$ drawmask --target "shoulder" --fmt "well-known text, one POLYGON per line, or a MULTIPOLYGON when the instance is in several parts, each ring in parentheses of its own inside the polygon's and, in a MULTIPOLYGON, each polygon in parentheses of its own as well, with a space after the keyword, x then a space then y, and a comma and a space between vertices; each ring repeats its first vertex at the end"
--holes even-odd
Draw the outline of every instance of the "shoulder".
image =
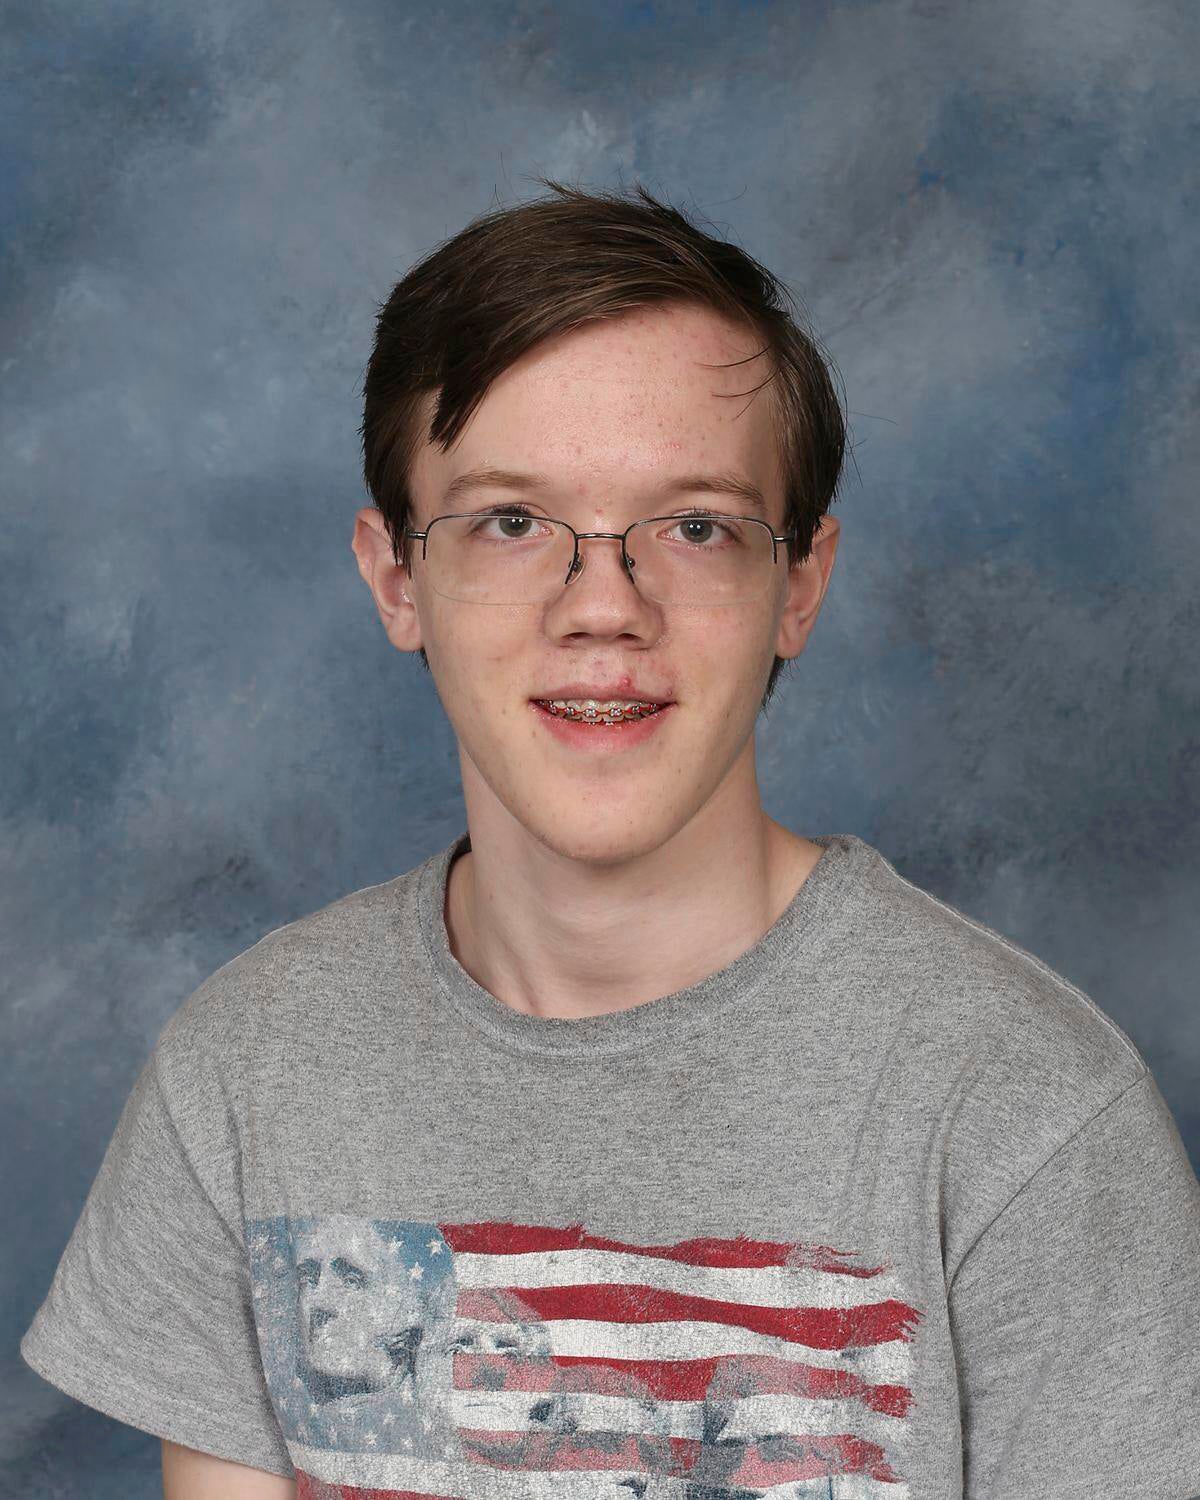
POLYGON ((890 861, 877 852, 868 879, 864 953, 882 983, 897 979, 911 996, 919 995, 928 1026, 972 1053, 994 1053, 998 1061, 1019 1062, 1041 1076, 1049 1072, 1084 1089, 1097 1075, 1122 1087, 1146 1071, 1146 1062, 1127 1033, 1088 993, 1016 940, 901 875, 890 861))
POLYGON ((868 874, 858 950, 847 962, 862 962, 894 1018, 896 1044, 906 1049, 910 1064, 928 1075, 930 1096, 958 1132, 995 1145, 998 1166, 1006 1150, 1013 1151, 1017 1173, 1045 1158, 1149 1070, 1134 1041, 1092 996, 1020 943, 901 875, 879 854, 868 874))
POLYGON ((1124 1029, 1084 990, 1016 940, 903 876, 877 850, 863 885, 863 906, 844 963, 870 985, 884 1022, 881 1032, 889 1066, 936 1163, 941 1222, 948 1264, 954 1263, 978 1233, 1029 1179, 1150 1071, 1144 1057, 1124 1029))
POLYGON ((403 969, 407 950, 420 939, 412 897, 423 866, 418 866, 399 877, 347 893, 315 911, 273 929, 206 977, 167 1020, 156 1043, 155 1056, 160 1071, 168 1080, 173 1070, 193 1069, 201 1057, 210 1060, 217 1074, 231 1077, 285 1049, 287 1037, 320 1034, 330 1010, 343 1014, 359 1000, 368 1001, 388 979, 403 969))

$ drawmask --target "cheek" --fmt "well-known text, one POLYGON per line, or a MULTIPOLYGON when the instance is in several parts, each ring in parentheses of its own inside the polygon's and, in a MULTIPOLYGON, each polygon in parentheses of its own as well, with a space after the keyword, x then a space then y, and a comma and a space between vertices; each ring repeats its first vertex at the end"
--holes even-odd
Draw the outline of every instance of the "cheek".
POLYGON ((523 682, 521 667, 527 649, 528 621, 515 621, 501 609, 464 610, 433 621, 433 629, 427 632, 426 649, 446 709, 459 723, 513 716, 521 705, 523 682))
POLYGON ((685 693, 689 683, 699 692, 732 702, 743 697, 754 697, 758 677, 765 677, 770 668, 776 631, 774 617, 768 610, 714 609, 687 618, 679 617, 675 623, 667 658, 676 664, 685 693))

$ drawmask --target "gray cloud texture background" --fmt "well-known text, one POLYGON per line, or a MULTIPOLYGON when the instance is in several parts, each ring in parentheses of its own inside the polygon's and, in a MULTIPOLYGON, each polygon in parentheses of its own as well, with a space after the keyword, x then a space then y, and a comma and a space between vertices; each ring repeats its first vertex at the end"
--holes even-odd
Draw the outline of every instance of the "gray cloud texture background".
POLYGON ((428 675, 387 644, 349 549, 359 478, 360 383, 378 303, 413 260, 487 208, 532 195, 531 172, 607 188, 639 180, 741 244, 791 284, 838 362, 852 414, 854 456, 836 512, 844 528, 834 579, 812 641, 757 730, 767 807, 799 832, 859 832, 911 879, 1026 946, 1089 993, 1139 1045, 1200 1161, 1198 591, 1197 303, 1200 10, 1183 0, 741 3, 284 4, 13 3, 3 10, 0 440, 3 458, 0 870, 7 1185, 8 1473, 25 1499, 70 1492, 76 1467, 92 1497, 159 1495, 157 1443, 62 1399, 21 1365, 16 1347, 71 1230, 132 1081, 167 1017, 207 974, 269 930, 358 887, 400 874, 449 841, 463 824, 454 740, 428 675))

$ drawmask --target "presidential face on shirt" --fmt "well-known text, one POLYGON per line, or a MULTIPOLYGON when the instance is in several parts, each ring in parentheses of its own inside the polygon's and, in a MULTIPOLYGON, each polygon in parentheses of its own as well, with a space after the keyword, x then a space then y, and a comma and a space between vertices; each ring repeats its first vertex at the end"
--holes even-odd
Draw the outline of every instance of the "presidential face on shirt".
POLYGON ((333 1216, 297 1233, 294 1250, 297 1273, 300 1334, 303 1353, 311 1370, 374 1390, 411 1372, 415 1333, 421 1323, 420 1297, 398 1243, 384 1239, 367 1221, 333 1216))
POLYGON ((588 1473, 589 1494, 623 1500, 678 1493, 678 1481, 655 1474, 654 1469, 670 1462, 668 1405, 651 1400, 643 1384, 631 1373, 615 1367, 608 1372, 600 1407, 589 1407, 588 1382, 570 1362, 556 1360, 550 1328, 512 1289, 498 1288, 477 1293, 473 1299, 474 1318, 456 1320, 451 1346, 462 1371, 451 1398, 460 1438, 473 1459, 488 1464, 519 1469, 525 1464, 553 1464, 558 1451, 573 1452, 579 1433, 606 1403, 619 1403, 632 1425, 629 1434, 614 1439, 639 1450, 636 1463, 646 1471, 632 1478, 601 1471, 588 1473), (520 1383, 511 1387, 505 1371, 515 1366, 526 1370, 541 1369, 541 1377, 528 1387, 520 1383))

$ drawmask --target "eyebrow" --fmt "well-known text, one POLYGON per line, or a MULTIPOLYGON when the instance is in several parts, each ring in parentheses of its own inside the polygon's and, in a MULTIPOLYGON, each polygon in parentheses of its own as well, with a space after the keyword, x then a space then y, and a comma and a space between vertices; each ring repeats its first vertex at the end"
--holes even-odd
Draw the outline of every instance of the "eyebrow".
MULTIPOLYGON (((761 489, 746 477, 733 472, 707 474, 698 473, 681 476, 667 481, 657 488, 656 495, 663 500, 682 494, 701 493, 730 495, 742 501, 751 513, 767 519, 767 504, 761 489)), ((497 488, 526 492, 543 492, 553 488, 551 480, 543 474, 506 470, 486 466, 465 472, 450 483, 443 495, 443 503, 457 499, 464 494, 478 489, 497 488)))

